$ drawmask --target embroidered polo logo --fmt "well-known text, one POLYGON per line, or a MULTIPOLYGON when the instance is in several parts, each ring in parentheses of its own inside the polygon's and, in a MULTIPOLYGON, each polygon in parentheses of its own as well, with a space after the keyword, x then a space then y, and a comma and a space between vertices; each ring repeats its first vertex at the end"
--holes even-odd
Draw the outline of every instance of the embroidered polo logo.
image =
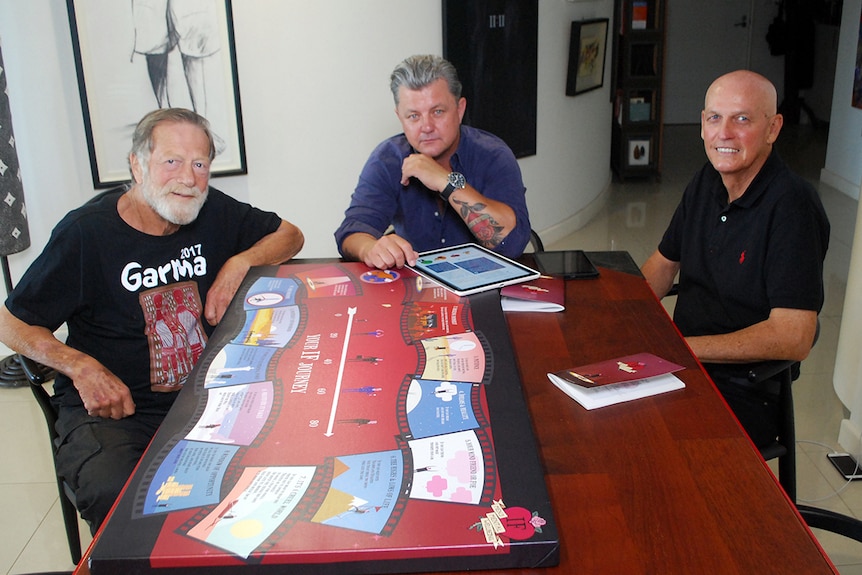
POLYGON ((745 260, 745 254, 746 254, 745 250, 743 250, 740 255, 739 260, 739 264, 743 264, 745 260))

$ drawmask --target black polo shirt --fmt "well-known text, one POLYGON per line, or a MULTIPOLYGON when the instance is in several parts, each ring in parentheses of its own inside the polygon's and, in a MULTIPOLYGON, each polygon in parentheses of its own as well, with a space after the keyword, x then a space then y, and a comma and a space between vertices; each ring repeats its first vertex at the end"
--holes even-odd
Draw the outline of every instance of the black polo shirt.
POLYGON ((670 260, 680 262, 679 294, 673 319, 684 336, 691 336, 729 333, 766 320, 772 308, 787 308, 820 311, 824 298, 822 275, 823 263, 829 242, 830 226, 819 196, 811 184, 792 173, 773 149, 764 166, 744 194, 728 205, 728 193, 718 172, 708 162, 691 180, 659 246, 659 251, 670 260))

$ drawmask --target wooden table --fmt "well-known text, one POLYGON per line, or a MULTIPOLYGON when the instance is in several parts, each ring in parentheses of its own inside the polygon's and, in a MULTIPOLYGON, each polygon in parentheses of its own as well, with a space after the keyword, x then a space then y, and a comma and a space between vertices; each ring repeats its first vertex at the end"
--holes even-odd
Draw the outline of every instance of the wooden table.
POLYGON ((561 540, 561 566, 542 573, 829 573, 835 570, 704 372, 643 279, 634 275, 602 268, 600 280, 568 281, 565 314, 509 313, 507 319, 544 466, 561 540), (686 389, 589 412, 548 384, 546 372, 640 352, 649 352, 689 368, 677 374, 686 382, 686 389))
MULTIPOLYGON (((565 313, 508 313, 507 320, 551 498, 562 548, 559 567, 502 571, 521 574, 627 573, 837 573, 685 344, 662 307, 640 276, 600 266, 600 279, 567 282, 565 313), (640 352, 649 352, 689 368, 677 374, 686 382, 686 389, 588 412, 555 388, 546 378, 546 372, 640 352)), ((87 573, 86 558, 75 573, 87 573)))

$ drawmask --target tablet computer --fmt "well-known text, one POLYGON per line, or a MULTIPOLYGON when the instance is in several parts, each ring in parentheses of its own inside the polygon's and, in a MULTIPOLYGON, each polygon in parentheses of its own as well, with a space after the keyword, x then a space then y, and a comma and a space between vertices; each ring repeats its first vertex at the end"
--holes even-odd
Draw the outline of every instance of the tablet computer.
POLYGON ((582 250, 563 250, 559 251, 550 251, 538 252, 534 254, 536 264, 540 271, 546 275, 562 277, 566 279, 575 279, 594 278, 599 276, 598 270, 582 250))
POLYGON ((476 244, 465 244, 452 247, 438 249, 420 253, 415 266, 407 266, 422 276, 440 284, 460 296, 476 293, 534 279, 541 275, 538 271, 493 252, 476 244))

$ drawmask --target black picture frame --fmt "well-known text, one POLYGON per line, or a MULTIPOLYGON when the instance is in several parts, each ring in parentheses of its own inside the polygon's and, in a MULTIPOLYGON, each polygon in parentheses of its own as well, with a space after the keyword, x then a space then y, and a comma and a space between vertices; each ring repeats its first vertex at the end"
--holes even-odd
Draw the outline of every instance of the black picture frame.
POLYGON ((468 103, 463 123, 494 133, 504 141, 518 158, 536 154, 537 112, 538 12, 538 0, 443 0, 443 56, 455 66, 463 86, 462 94, 468 103))
POLYGON ((653 165, 654 151, 654 137, 649 134, 640 134, 638 135, 632 135, 627 138, 627 155, 626 166, 636 168, 648 168, 653 165))
POLYGON ((184 5, 171 3, 167 14, 156 14, 133 2, 107 2, 96 0, 66 0, 77 76, 94 187, 104 189, 130 180, 128 157, 134 127, 145 114, 160 107, 182 107, 193 109, 208 119, 216 142, 217 154, 211 168, 211 176, 247 174, 247 168, 236 60, 231 0, 209 0, 209 10, 201 10, 200 2, 194 5, 194 14, 180 12, 184 5))
POLYGON ((571 27, 568 68, 566 87, 566 96, 573 96, 601 88, 604 83, 604 68, 609 22, 609 18, 599 18, 581 21, 573 21, 571 27))

